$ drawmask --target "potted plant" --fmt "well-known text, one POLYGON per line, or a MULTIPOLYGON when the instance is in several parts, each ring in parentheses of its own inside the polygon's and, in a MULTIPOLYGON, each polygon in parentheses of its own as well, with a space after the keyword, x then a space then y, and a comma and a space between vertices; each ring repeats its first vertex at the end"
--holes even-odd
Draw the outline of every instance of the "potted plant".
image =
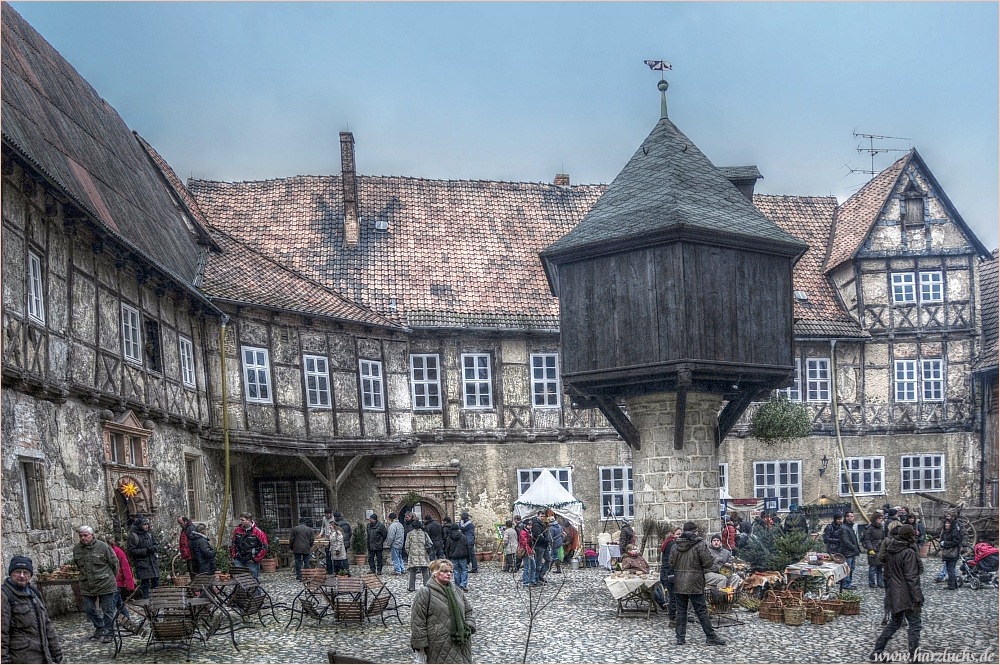
POLYGON ((364 523, 358 522, 355 526, 352 532, 351 543, 351 549, 355 556, 355 564, 359 566, 365 565, 367 561, 367 528, 364 523))
POLYGON ((262 518, 257 522, 257 526, 263 531, 267 539, 268 545, 268 550, 266 556, 261 562, 261 572, 272 573, 276 571, 278 564, 277 552, 280 545, 277 536, 276 525, 273 520, 262 518))
POLYGON ((760 406, 751 418, 749 429, 749 435, 766 444, 789 443, 796 439, 812 435, 812 424, 808 411, 803 405, 791 402, 786 398, 782 396, 771 399, 760 406))
POLYGON ((216 552, 215 556, 216 576, 220 582, 225 582, 231 580, 230 569, 230 559, 229 552, 227 547, 220 547, 216 552))

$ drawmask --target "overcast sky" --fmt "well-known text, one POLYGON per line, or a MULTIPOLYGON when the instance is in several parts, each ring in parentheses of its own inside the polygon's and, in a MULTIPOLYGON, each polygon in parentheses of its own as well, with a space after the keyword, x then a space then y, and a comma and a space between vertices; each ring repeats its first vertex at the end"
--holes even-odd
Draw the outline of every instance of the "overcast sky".
MULTIPOLYGON (((854 132, 903 138, 875 141, 875 148, 917 148, 964 219, 990 249, 998 245, 998 6, 997 2, 785 3, 397 3, 13 2, 13 6, 116 108, 128 125, 150 141, 183 178, 245 180, 340 173, 338 132, 354 132, 359 174, 549 182, 557 172, 568 172, 573 183, 610 183, 659 118, 658 76, 642 63, 646 59, 670 60, 669 116, 716 165, 757 164, 763 176, 758 193, 847 197, 866 181, 871 159, 854 132)), ((886 167, 902 152, 876 153, 875 170, 886 167)))

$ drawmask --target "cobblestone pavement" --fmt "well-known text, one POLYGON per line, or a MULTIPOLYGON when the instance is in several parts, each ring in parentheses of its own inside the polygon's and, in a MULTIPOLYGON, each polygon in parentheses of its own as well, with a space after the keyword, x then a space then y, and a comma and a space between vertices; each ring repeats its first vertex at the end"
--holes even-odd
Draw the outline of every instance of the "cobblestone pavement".
MULTIPOLYGON (((677 646, 664 614, 643 618, 616 618, 614 604, 602 580, 608 573, 602 569, 569 570, 548 576, 550 583, 531 592, 533 606, 544 606, 533 623, 526 659, 524 653, 528 629, 528 592, 508 574, 502 573, 497 562, 483 563, 478 574, 470 575, 469 593, 478 625, 472 652, 477 663, 853 663, 864 662, 881 628, 883 590, 868 589, 864 564, 856 570, 855 585, 863 596, 861 616, 839 617, 831 624, 794 626, 771 623, 741 609, 737 615, 745 624, 718 630, 728 646, 708 647, 699 625, 688 626, 686 646, 677 646)), ((391 618, 386 628, 379 622, 349 625, 307 620, 300 630, 285 630, 288 612, 279 612, 280 622, 237 631, 238 653, 222 634, 192 646, 192 663, 325 663, 330 650, 380 663, 410 663, 413 659, 409 643, 409 607, 402 609, 403 626, 391 618)), ((932 651, 969 652, 977 657, 991 650, 985 662, 998 662, 998 591, 991 588, 974 591, 966 587, 952 592, 933 582, 939 563, 930 559, 922 583, 926 597, 921 648, 932 651)), ((112 646, 87 639, 92 630, 82 612, 57 617, 54 622, 63 643, 65 662, 93 663, 112 662, 112 646)), ((276 600, 290 602, 300 587, 289 568, 262 575, 262 582, 276 600)), ((118 662, 154 662, 154 652, 143 653, 144 642, 133 637, 118 656, 118 662)), ((409 601, 404 577, 392 576, 390 567, 382 577, 402 604, 409 601)), ((905 629, 894 637, 887 650, 905 649, 905 629)), ((162 662, 183 660, 182 652, 170 650, 157 655, 162 662)))

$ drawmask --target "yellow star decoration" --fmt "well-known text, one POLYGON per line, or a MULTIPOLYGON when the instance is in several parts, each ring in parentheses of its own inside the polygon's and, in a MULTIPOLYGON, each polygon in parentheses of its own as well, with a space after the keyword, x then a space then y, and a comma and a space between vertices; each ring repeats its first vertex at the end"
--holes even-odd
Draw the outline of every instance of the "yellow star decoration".
POLYGON ((134 481, 129 480, 122 483, 120 489, 123 495, 128 498, 133 498, 137 496, 139 492, 139 488, 134 481))

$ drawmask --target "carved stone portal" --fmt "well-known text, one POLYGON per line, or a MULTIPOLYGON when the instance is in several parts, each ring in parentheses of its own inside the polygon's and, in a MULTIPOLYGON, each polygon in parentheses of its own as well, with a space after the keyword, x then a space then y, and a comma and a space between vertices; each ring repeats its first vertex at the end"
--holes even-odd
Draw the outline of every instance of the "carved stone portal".
POLYGON ((454 513, 457 485, 456 480, 460 467, 443 466, 430 468, 372 467, 381 501, 381 512, 384 517, 390 512, 398 512, 404 507, 410 504, 410 496, 419 495, 423 515, 431 515, 439 521, 442 516, 454 517, 454 513))

